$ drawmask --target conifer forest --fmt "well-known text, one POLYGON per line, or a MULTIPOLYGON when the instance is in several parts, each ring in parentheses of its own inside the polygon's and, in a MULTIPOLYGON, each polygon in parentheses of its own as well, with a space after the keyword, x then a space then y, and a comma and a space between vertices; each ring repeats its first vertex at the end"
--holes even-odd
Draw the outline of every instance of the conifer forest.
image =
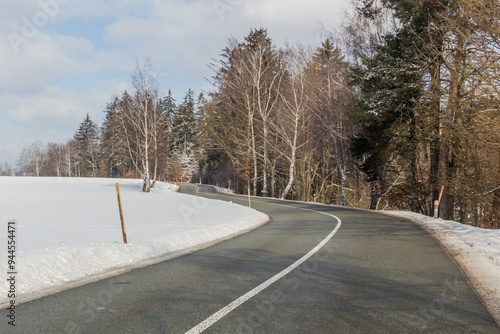
POLYGON ((103 108, 102 123, 98 124, 87 115, 82 115, 82 124, 76 124, 74 137, 63 143, 44 143, 37 141, 20 152, 16 166, 3 165, 0 170, 4 174, 39 176, 142 178, 145 193, 158 181, 202 182, 257 196, 317 202, 370 209, 407 210, 432 216, 434 205, 444 187, 440 204, 440 218, 486 228, 500 228, 500 5, 498 0, 357 0, 350 15, 336 31, 326 32, 320 46, 286 45, 278 48, 265 27, 251 28, 242 40, 231 38, 218 57, 211 60, 211 90, 206 92, 187 91, 180 101, 174 99, 171 92, 163 95, 152 60, 138 61, 131 78, 132 89, 116 93, 103 108))

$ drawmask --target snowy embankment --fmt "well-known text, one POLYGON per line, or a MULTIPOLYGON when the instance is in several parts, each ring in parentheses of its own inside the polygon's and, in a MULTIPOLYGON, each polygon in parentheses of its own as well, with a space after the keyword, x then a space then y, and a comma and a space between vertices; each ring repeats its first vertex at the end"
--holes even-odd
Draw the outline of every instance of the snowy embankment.
POLYGON ((451 221, 445 221, 410 212, 392 211, 378 211, 385 214, 410 220, 422 227, 437 239, 461 268, 471 284, 486 305, 488 309, 495 318, 496 322, 500 325, 500 230, 493 230, 483 229, 466 225, 451 221))
POLYGON ((235 204, 176 193, 173 185, 158 183, 151 193, 141 193, 141 180, 119 179, 38 178, 0 177, 0 280, 0 305, 5 306, 7 302, 7 284, 6 275, 8 271, 7 242, 7 221, 16 220, 16 268, 17 273, 16 292, 17 303, 46 294, 188 253, 250 230, 267 222, 269 217, 263 213, 235 204), (118 181, 120 187, 128 245, 123 242, 115 185, 118 181))

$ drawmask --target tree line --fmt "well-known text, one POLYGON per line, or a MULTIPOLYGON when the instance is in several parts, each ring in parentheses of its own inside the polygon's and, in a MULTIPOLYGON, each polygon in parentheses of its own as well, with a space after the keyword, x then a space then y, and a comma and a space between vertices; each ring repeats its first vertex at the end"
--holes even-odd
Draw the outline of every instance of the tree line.
POLYGON ((242 193, 249 189, 255 195, 299 199, 376 209, 395 208, 432 215, 435 202, 443 191, 440 203, 440 217, 478 226, 500 228, 500 85, 500 6, 497 0, 466 0, 386 1, 360 0, 355 2, 355 9, 342 28, 315 49, 297 46, 277 49, 265 29, 253 29, 243 41, 231 40, 219 59, 212 62, 214 87, 200 124, 213 145, 228 155, 239 177, 235 180, 242 193))
POLYGON ((412 211, 432 214, 432 203, 437 199, 443 186, 444 190, 440 206, 440 217, 484 227, 500 227, 500 114, 499 110, 500 48, 500 4, 494 0, 472 0, 381 1, 363 0, 358 2, 356 23, 348 29, 345 40, 351 47, 354 62, 351 68, 351 85, 357 89, 357 96, 350 109, 350 118, 360 128, 351 142, 352 153, 372 187, 372 209, 384 197, 392 207, 404 206, 412 211), (381 22, 395 22, 390 28, 381 22))
POLYGON ((250 188, 253 195, 310 200, 316 198, 324 202, 356 206, 363 202, 363 183, 349 151, 349 138, 355 134, 355 127, 346 116, 347 105, 354 97, 353 89, 349 85, 349 64, 343 58, 340 50, 328 39, 317 50, 310 50, 299 46, 276 49, 265 29, 252 29, 243 42, 232 40, 219 59, 212 62, 214 89, 205 108, 200 126, 204 135, 209 138, 212 149, 220 149, 229 157, 239 177, 235 179, 237 188, 250 188))
POLYGON ((38 140, 21 151, 14 171, 12 167, 4 174, 26 176, 89 177, 143 178, 143 191, 149 192, 157 180, 171 179, 189 181, 199 169, 195 155, 198 149, 195 141, 198 119, 198 111, 204 100, 202 93, 196 98, 193 91, 189 90, 181 103, 177 106, 170 90, 167 96, 159 97, 158 84, 152 63, 147 59, 143 65, 138 65, 132 77, 133 92, 124 91, 108 102, 104 110, 104 120, 100 126, 87 114, 71 139, 64 143, 52 143, 44 144, 38 140))
POLYGON ((498 228, 500 223, 500 72, 500 6, 496 0, 436 0, 414 1, 386 0, 356 0, 352 11, 341 28, 327 36, 318 48, 296 45, 277 48, 265 28, 252 29, 242 42, 232 38, 219 57, 211 62, 213 88, 207 94, 196 97, 190 90, 178 106, 170 94, 160 98, 152 64, 148 61, 136 68, 133 77, 133 92, 124 91, 107 104, 103 124, 99 127, 87 115, 71 140, 64 144, 42 144, 38 141, 21 152, 17 165, 17 173, 23 175, 138 177, 144 180, 143 191, 149 191, 155 181, 164 179, 195 180, 232 188, 241 193, 376 209, 401 209, 432 215, 434 203, 444 185, 439 217, 484 227, 498 228))

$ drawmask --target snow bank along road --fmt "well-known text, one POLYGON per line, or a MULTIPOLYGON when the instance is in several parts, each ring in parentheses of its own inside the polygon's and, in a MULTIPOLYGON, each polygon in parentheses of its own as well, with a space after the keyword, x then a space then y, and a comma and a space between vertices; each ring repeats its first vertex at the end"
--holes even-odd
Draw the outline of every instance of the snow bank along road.
MULTIPOLYGON (((458 270, 432 238, 420 228, 406 221, 371 213, 297 203, 285 203, 273 200, 255 199, 252 206, 274 218, 270 224, 207 249, 119 276, 39 299, 19 306, 17 330, 8 332, 31 333, 189 333, 286 333, 417 333, 421 332, 474 333, 500 333, 499 328, 469 287, 458 270)), ((202 187, 205 196, 246 204, 247 198, 213 193, 209 187, 202 187)), ((181 191, 194 192, 193 186, 183 185, 181 191)), ((6 321, 1 321, 0 332, 7 333, 6 321)))
POLYGON ((69 288, 116 275, 139 267, 143 267, 204 248, 235 235, 254 229, 268 220, 268 216, 243 206, 221 201, 212 201, 174 192, 173 185, 157 182, 153 190, 146 194, 141 192, 142 181, 134 179, 62 178, 0 177, 0 223, 0 257, 0 308, 9 306, 14 298, 17 304, 69 288), (128 241, 127 245, 123 244, 117 203, 115 182, 119 182, 128 241), (8 239, 6 223, 12 219, 17 220, 14 238, 8 239), (6 240, 16 244, 15 253, 8 254, 6 240), (12 285, 7 282, 8 272, 18 272, 12 285), (8 255, 14 259, 15 265, 10 268, 8 255), (15 297, 9 292, 15 290, 15 297))

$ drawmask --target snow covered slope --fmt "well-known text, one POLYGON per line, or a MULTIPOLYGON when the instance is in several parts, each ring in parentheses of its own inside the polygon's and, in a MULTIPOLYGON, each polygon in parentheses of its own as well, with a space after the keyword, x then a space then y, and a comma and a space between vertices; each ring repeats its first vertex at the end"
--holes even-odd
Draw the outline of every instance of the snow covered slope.
POLYGON ((7 221, 16 219, 17 263, 18 280, 17 284, 18 302, 70 286, 129 269, 142 266, 187 253, 249 230, 261 225, 269 219, 267 215, 239 205, 176 193, 173 185, 158 183, 151 193, 141 193, 141 180, 77 178, 38 178, 0 177, 0 281, 0 304, 7 302, 7 221), (115 186, 118 181, 120 186, 128 244, 123 243, 115 186))

